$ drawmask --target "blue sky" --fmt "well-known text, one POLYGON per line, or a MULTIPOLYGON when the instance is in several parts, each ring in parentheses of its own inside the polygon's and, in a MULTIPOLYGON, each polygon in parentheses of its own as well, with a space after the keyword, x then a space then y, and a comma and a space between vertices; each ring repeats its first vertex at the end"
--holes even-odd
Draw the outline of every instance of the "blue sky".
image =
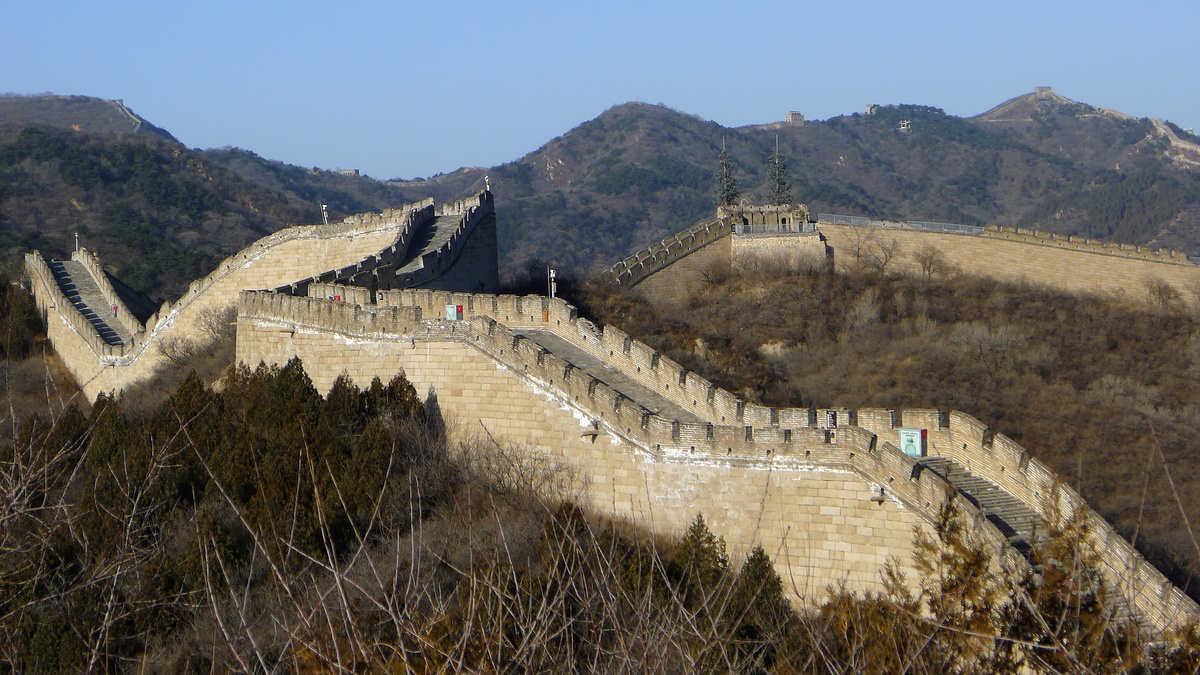
POLYGON ((915 103, 937 106, 957 115, 973 115, 1043 84, 1070 98, 1140 116, 1163 117, 1185 127, 1200 128, 1200 1, 1166 2, 891 2, 589 2, 286 2, 74 2, 0 2, 0 92, 78 94, 123 99, 131 109, 193 147, 238 146, 294 165, 360 169, 377 178, 426 176, 464 166, 488 166, 517 158, 612 106, 631 100, 659 103, 730 126, 779 120, 792 108, 815 120, 860 111, 869 103, 915 103))

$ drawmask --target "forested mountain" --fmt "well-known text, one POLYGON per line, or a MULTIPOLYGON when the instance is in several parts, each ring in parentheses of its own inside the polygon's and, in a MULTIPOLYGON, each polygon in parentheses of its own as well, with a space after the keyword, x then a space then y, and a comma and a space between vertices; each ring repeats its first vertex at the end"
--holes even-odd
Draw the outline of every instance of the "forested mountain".
POLYGON ((330 205, 331 217, 393 207, 430 196, 445 202, 483 188, 486 175, 496 195, 502 268, 516 271, 535 261, 549 261, 582 275, 712 214, 712 173, 723 145, 731 155, 744 200, 765 202, 767 158, 778 148, 790 165, 794 197, 817 211, 888 218, 1010 225, 1200 252, 1200 139, 1171 124, 1134 118, 1041 92, 1015 98, 975 118, 959 118, 923 105, 873 106, 873 111, 798 125, 778 123, 732 129, 660 106, 637 103, 618 105, 514 162, 490 168, 467 168, 425 179, 387 181, 287 165, 238 148, 191 151, 117 102, 81 97, 0 97, 0 250, 10 262, 34 246, 64 256, 74 244, 73 231, 136 287, 169 298, 251 240, 289 224, 318 222, 322 203, 330 205))
MULTIPOLYGON (((1030 94, 1010 101, 976 118, 959 118, 932 107, 909 105, 875 107, 872 114, 855 114, 799 125, 778 123, 732 129, 660 106, 630 103, 614 107, 515 162, 488 169, 467 169, 426 180, 394 182, 412 192, 427 192, 443 198, 474 189, 488 173, 497 197, 503 257, 511 266, 535 257, 582 269, 594 269, 712 213, 712 173, 723 144, 733 159, 744 199, 765 202, 767 160, 777 146, 790 165, 794 197, 818 212, 976 224, 1016 225, 1057 232, 1200 251, 1200 157, 1171 143, 1156 123, 1094 108, 1059 96, 1030 94)), ((1166 122, 1185 142, 1200 140, 1166 122)))
POLYGON ((262 159, 250 152, 230 148, 202 152, 185 148, 167 133, 134 116, 118 102, 80 97, 0 97, 0 251, 11 273, 15 273, 22 254, 36 248, 52 256, 66 256, 74 248, 76 232, 82 245, 98 251, 121 279, 157 300, 177 298, 192 280, 207 274, 222 260, 258 238, 289 225, 321 222, 320 204, 328 204, 331 218, 402 205, 405 199, 401 189, 362 177, 288 166, 262 159))

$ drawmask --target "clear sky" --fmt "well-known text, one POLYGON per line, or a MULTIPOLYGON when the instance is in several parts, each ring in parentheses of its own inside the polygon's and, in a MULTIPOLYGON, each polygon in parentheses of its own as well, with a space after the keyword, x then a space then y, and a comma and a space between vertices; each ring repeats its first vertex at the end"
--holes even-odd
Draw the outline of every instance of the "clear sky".
POLYGON ((0 92, 78 94, 123 100, 131 109, 192 147, 238 146, 294 165, 359 169, 377 178, 412 177, 514 160, 610 107, 631 100, 662 104, 730 126, 777 121, 794 108, 813 120, 860 111, 869 103, 914 103, 937 106, 954 115, 973 115, 1042 84, 1069 98, 1139 116, 1164 117, 1184 127, 1200 128, 1200 1, 921 1, 624 2, 473 2, 429 0, 414 2, 98 1, 6 0, 0 3, 0 92))

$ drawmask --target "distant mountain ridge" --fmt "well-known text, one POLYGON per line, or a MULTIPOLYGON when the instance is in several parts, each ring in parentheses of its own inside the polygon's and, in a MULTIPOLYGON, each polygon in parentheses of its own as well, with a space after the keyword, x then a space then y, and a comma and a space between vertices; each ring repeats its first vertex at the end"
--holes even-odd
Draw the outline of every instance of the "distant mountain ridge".
POLYGON ((191 150, 117 101, 75 96, 0 96, 0 251, 11 275, 19 274, 19 256, 35 248, 53 257, 66 257, 76 244, 98 251, 121 279, 158 301, 177 298, 192 280, 209 273, 222 259, 264 235, 292 224, 320 223, 322 204, 328 205, 331 219, 398 206, 407 200, 400 189, 363 177, 289 166, 234 148, 205 151, 191 150))
POLYGON ((735 164, 745 200, 765 202, 766 161, 777 143, 790 164, 794 197, 815 211, 888 218, 1018 226, 1200 253, 1200 179, 1186 146, 1172 140, 1164 129, 1190 144, 1191 138, 1169 122, 1141 119, 1079 103, 1043 87, 970 118, 954 117, 936 108, 913 105, 872 106, 872 114, 858 113, 800 124, 774 123, 732 129, 661 106, 633 103, 616 106, 514 162, 486 169, 465 169, 424 181, 393 181, 409 191, 426 191, 441 200, 478 188, 487 174, 496 192, 502 254, 511 266, 547 260, 572 269, 593 270, 713 213, 711 177, 723 140, 735 164))
POLYGON ((117 101, 76 97, 0 97, 0 250, 10 254, 36 246, 67 252, 76 229, 139 288, 171 293, 250 240, 291 223, 319 221, 321 204, 330 204, 331 217, 398 206, 427 196, 446 202, 483 189, 486 176, 495 194, 502 267, 513 273, 550 263, 579 275, 592 271, 713 214, 712 174, 723 143, 730 152, 745 201, 766 202, 766 161, 777 146, 790 165, 794 199, 814 211, 893 219, 1018 226, 1200 253, 1200 139, 1169 122, 1136 118, 1074 101, 1045 87, 966 119, 920 105, 873 105, 870 111, 797 124, 779 122, 734 129, 659 105, 632 103, 615 106, 517 160, 491 168, 471 167, 425 179, 385 181, 287 165, 238 148, 191 151, 117 101), (143 264, 162 252, 138 253, 138 246, 171 249, 174 263, 143 264), (15 142, 40 124, 39 151, 15 142))
POLYGON ((0 97, 0 125, 34 123, 89 133, 138 133, 155 135, 170 141, 177 141, 170 133, 150 123, 125 106, 123 100, 113 100, 81 96, 63 96, 48 94, 28 96, 8 94, 0 97))

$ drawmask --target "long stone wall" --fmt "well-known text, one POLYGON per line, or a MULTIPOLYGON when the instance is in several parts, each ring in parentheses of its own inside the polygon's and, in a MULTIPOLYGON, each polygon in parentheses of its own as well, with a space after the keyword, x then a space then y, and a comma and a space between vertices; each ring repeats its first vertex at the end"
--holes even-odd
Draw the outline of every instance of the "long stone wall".
POLYGON ((371 289, 450 282, 451 287, 493 290, 498 283, 494 208, 491 194, 486 192, 436 208, 432 199, 381 213, 352 216, 340 223, 294 227, 269 235, 222 262, 213 273, 192 283, 179 301, 166 303, 141 325, 112 289, 95 254, 84 252, 75 254, 96 281, 108 303, 118 306, 118 316, 134 333, 122 346, 107 346, 78 310, 64 299, 44 259, 36 252, 26 255, 26 266, 34 287, 34 295, 48 326, 49 337, 86 396, 93 401, 101 392, 118 391, 170 365, 161 351, 174 340, 203 341, 203 324, 216 318, 212 313, 234 306, 241 290, 271 288, 291 294, 305 294, 310 284, 349 283, 371 289), (459 218, 449 235, 438 247, 418 252, 420 264, 415 272, 400 276, 396 272, 412 258, 411 246, 420 229, 439 217, 459 218), (476 269, 458 270, 461 265, 472 265, 476 269))
MULTIPOLYGON (((271 288, 373 255, 392 243, 406 212, 391 211, 376 215, 353 217, 339 224, 294 227, 269 235, 222 262, 212 274, 191 284, 184 296, 174 303, 167 302, 143 325, 133 321, 137 329, 131 339, 121 346, 107 346, 78 310, 63 296, 41 255, 36 252, 26 255, 26 269, 33 283, 33 294, 47 324, 48 337, 88 399, 93 401, 100 393, 118 390, 149 377, 168 363, 157 346, 172 338, 196 339, 202 314, 236 304, 238 291, 248 288, 271 288)), ((90 263, 98 269, 98 260, 90 263)))
MULTIPOLYGON (((791 577, 802 573, 820 589, 828 582, 848 581, 857 590, 878 590, 878 573, 888 556, 910 561, 912 523, 927 523, 947 486, 930 471, 914 471, 915 463, 889 442, 901 425, 930 429, 930 454, 948 457, 1007 491, 1045 519, 1060 519, 1086 507, 1084 500, 1014 442, 963 413, 931 411, 776 409, 746 403, 623 333, 579 319, 574 308, 558 299, 413 291, 379 292, 375 308, 324 299, 351 296, 337 287, 321 287, 322 298, 301 298, 259 293, 243 293, 239 316, 238 360, 279 364, 300 355, 318 388, 327 390, 342 372, 364 385, 374 376, 386 379, 402 369, 419 388, 435 387, 440 401, 471 429, 485 428, 491 433, 569 460, 593 478, 592 502, 617 514, 648 519, 651 524, 681 529, 699 508, 715 521, 717 530, 738 548, 760 543, 768 549, 802 544, 805 556, 782 558, 781 572, 791 577), (700 422, 665 418, 646 409, 519 334, 518 329, 537 329, 559 336, 690 414, 700 422), (886 523, 904 523, 905 536, 863 512, 861 502, 876 498, 908 515, 888 517, 886 523), (468 321, 441 320, 445 305, 462 305, 468 321), (816 501, 789 502, 791 489, 816 501), (835 413, 843 425, 829 428, 827 413, 835 413), (594 448, 607 439, 608 448, 598 456, 594 448), (809 532, 814 525, 836 527, 809 532)), ((1161 629, 1200 615, 1200 608, 1164 578, 1098 516, 1087 513, 1090 541, 1102 558, 1104 575, 1148 625, 1161 629)), ((980 523, 978 531, 1010 554, 1002 536, 980 523)))
POLYGON ((1200 282, 1200 267, 1176 251, 1154 251, 1137 246, 1106 243, 1075 237, 1063 237, 1014 228, 989 228, 977 235, 928 232, 906 229, 876 228, 818 222, 818 230, 826 235, 839 265, 854 264, 856 248, 866 253, 874 243, 896 241, 900 246, 900 255, 893 264, 896 270, 920 271, 911 256, 926 244, 936 247, 951 264, 964 272, 1010 281, 1029 281, 1073 292, 1099 292, 1115 294, 1130 300, 1146 301, 1148 282, 1166 281, 1187 299, 1200 282))
MULTIPOLYGON (((943 254, 944 260, 958 270, 1008 281, 1029 281, 1073 292, 1103 292, 1134 301, 1147 302, 1149 287, 1165 281, 1183 298, 1195 298, 1200 291, 1200 267, 1180 251, 1116 243, 1009 227, 986 227, 982 233, 970 234, 925 231, 883 221, 861 226, 820 221, 816 227, 838 265, 853 265, 861 256, 870 256, 876 246, 894 241, 900 246, 889 270, 916 273, 921 269, 913 257, 918 250, 931 245, 943 254)), ((698 224, 628 257, 602 273, 599 278, 625 287, 636 287, 654 303, 682 302, 715 270, 751 266, 760 261, 789 262, 794 267, 820 259, 815 243, 800 236, 757 237, 736 232, 738 222, 764 221, 764 217, 756 212, 736 220, 729 214, 747 210, 743 207, 724 208, 714 220, 698 224)), ((765 214, 780 219, 775 212, 765 214)))
MULTIPOLYGON (((281 364, 299 355, 318 389, 325 392, 342 373, 362 385, 403 372, 421 392, 432 386, 460 434, 484 433, 563 461, 587 477, 586 502, 600 511, 633 519, 657 531, 682 532, 699 511, 738 555, 758 543, 771 552, 782 575, 805 602, 822 602, 827 586, 841 584, 861 592, 882 590, 880 572, 887 561, 895 560, 911 573, 913 527, 928 528, 948 489, 934 472, 913 472, 913 460, 889 446, 874 443, 874 435, 862 429, 763 431, 750 437, 742 427, 681 424, 661 419, 486 315, 462 322, 428 318, 425 305, 363 307, 327 300, 266 293, 244 293, 239 313, 238 360, 250 364, 281 364)), ((543 313, 541 298, 468 297, 474 306, 501 305, 512 317, 556 321, 543 313)), ((1008 565, 1019 564, 991 523, 977 517, 974 532, 990 541, 1008 565)), ((417 292, 408 295, 442 303, 449 294, 417 292)), ((557 303, 552 316, 565 317, 571 312, 557 303)))

